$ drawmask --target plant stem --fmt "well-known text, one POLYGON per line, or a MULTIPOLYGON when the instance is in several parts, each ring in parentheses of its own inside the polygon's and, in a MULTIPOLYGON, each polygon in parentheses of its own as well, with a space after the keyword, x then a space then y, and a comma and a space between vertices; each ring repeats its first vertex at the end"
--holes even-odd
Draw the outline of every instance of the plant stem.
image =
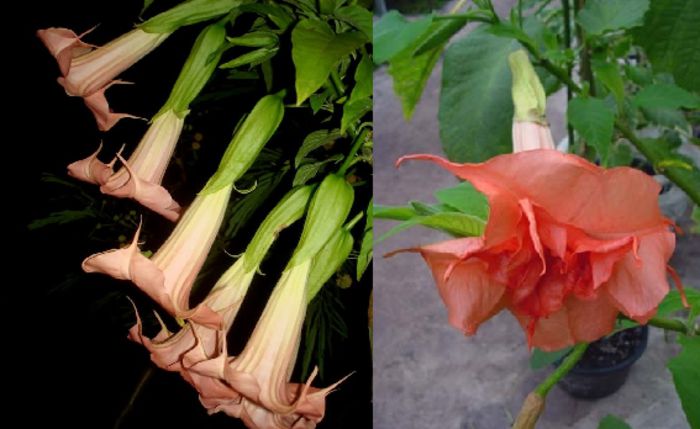
MULTIPOLYGON (((348 154, 345 158, 341 166, 338 171, 338 174, 343 175, 345 174, 347 169, 351 166, 357 152, 365 142, 370 132, 369 128, 363 128, 358 135, 356 135, 354 139, 353 144, 348 154)), ((351 130, 348 131, 353 134, 357 133, 354 128, 355 127, 351 127, 351 130)))
MULTIPOLYGON (((653 143, 641 139, 618 118, 615 122, 615 126, 620 133, 646 157, 655 167, 663 160, 661 155, 654 151, 653 143)), ((577 84, 567 75, 566 71, 550 62, 533 46, 529 44, 522 45, 530 52, 540 65, 546 69, 556 77, 570 89, 574 93, 581 94, 582 88, 577 84)), ((700 188, 696 187, 688 177, 683 174, 681 170, 670 167, 661 172, 680 188, 698 205, 700 205, 700 188)))
POLYGON ((534 392, 538 394, 544 399, 548 393, 556 383, 564 377, 576 364, 582 357, 588 346, 588 343, 579 343, 574 347, 569 355, 567 355, 562 364, 541 383, 535 388, 534 392))
POLYGON ((486 16, 482 13, 484 12, 476 9, 475 11, 469 11, 465 13, 457 14, 444 15, 438 16, 433 17, 434 20, 449 20, 458 19, 463 20, 484 22, 489 23, 493 23, 494 21, 492 17, 486 16))
POLYGON ((666 330, 670 330, 682 333, 684 334, 688 334, 688 327, 682 322, 678 320, 664 318, 658 317, 653 317, 648 321, 648 325, 654 326, 666 330))
POLYGON ((126 417, 130 413, 137 398, 139 396, 145 385, 151 377, 155 372, 153 366, 149 365, 147 369, 143 373, 135 389, 130 397, 128 402, 113 425, 113 429, 119 429, 122 425, 123 421, 126 417))
MULTIPOLYGON (((562 0, 562 4, 564 24, 564 40, 566 49, 571 49, 571 27, 570 23, 571 19, 569 3, 569 0, 562 0)), ((573 127, 571 124, 567 124, 567 131, 569 142, 569 147, 573 148, 575 144, 573 127)), ((572 98, 572 90, 567 84, 567 106, 572 98)), ((570 80, 572 73, 572 68, 570 64, 567 68, 567 75, 570 80)))

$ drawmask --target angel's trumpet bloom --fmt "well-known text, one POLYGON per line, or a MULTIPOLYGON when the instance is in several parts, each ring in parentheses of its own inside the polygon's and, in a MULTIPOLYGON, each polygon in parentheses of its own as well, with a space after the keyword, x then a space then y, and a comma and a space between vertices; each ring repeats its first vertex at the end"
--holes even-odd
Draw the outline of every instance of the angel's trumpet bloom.
POLYGON ((78 35, 71 30, 64 28, 51 27, 47 29, 38 30, 37 35, 57 61, 62 75, 68 74, 72 58, 78 57, 91 51, 95 46, 81 41, 82 37, 89 33, 92 29, 78 35))
POLYGON ((129 248, 111 250, 88 257, 83 263, 83 269, 87 272, 101 272, 119 279, 130 280, 162 306, 171 315, 182 318, 191 318, 203 324, 218 327, 221 323, 221 317, 205 305, 200 305, 193 309, 189 309, 189 296, 192 285, 208 254, 222 221, 234 183, 247 170, 274 132, 282 119, 284 108, 280 97, 273 95, 261 98, 233 138, 226 151, 218 169, 177 224, 170 236, 150 260, 142 255, 137 246, 138 232, 129 248), (250 121, 261 119, 256 125, 260 127, 252 134, 250 121))
POLYGON ((512 94, 514 105, 514 115, 512 129, 513 152, 517 152, 535 149, 554 149, 553 139, 545 117, 546 94, 528 58, 528 54, 523 50, 519 50, 509 55, 509 62, 512 74, 512 94))
POLYGON ((249 428, 271 429, 276 428, 313 427, 324 415, 325 397, 338 383, 323 389, 317 389, 310 386, 316 371, 304 385, 289 382, 298 349, 302 325, 307 306, 309 278, 313 260, 343 223, 352 205, 353 191, 342 177, 331 175, 323 181, 312 201, 299 244, 278 282, 243 352, 225 366, 225 378, 229 385, 243 396, 241 401, 220 404, 211 412, 222 411, 242 419, 249 428))

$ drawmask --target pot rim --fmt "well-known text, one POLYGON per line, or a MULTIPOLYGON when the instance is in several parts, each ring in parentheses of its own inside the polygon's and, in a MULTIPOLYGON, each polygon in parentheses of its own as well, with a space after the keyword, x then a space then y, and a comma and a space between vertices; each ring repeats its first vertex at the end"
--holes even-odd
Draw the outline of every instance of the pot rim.
POLYGON ((648 341, 649 329, 647 325, 641 325, 642 329, 642 333, 641 342, 634 348, 632 353, 627 358, 613 366, 601 368, 578 368, 575 366, 570 372, 570 374, 588 375, 598 375, 622 370, 628 368, 640 358, 647 346, 648 341))

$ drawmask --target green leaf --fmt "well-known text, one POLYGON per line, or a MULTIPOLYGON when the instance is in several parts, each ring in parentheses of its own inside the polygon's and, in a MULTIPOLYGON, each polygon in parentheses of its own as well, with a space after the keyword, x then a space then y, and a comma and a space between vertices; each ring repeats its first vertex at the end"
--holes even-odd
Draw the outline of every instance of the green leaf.
POLYGON ((489 34, 481 27, 464 38, 450 45, 446 52, 443 69, 439 111, 440 132, 443 148, 449 159, 456 162, 480 162, 499 154, 512 151, 511 126, 513 107, 511 92, 511 74, 507 59, 509 53, 517 49, 520 45, 515 41, 489 34))
POLYGON ((625 65, 624 67, 625 75, 633 82, 640 86, 646 86, 652 83, 653 79, 653 74, 651 70, 647 68, 637 66, 625 65))
POLYGON ((407 21, 398 11, 392 10, 387 13, 374 25, 373 47, 374 63, 380 64, 390 60, 418 40, 418 38, 426 32, 430 26, 432 21, 432 16, 428 16, 412 21, 407 21))
POLYGON ((552 364, 558 360, 565 356, 571 351, 572 347, 566 347, 566 348, 552 352, 546 352, 541 350, 535 347, 530 358, 530 368, 535 370, 544 368, 552 364))
POLYGON ((88 218, 95 218, 96 216, 94 212, 90 210, 65 210, 51 213, 47 217, 33 220, 28 226, 28 230, 34 230, 51 225, 60 225, 88 218))
POLYGON ((435 192, 435 196, 438 201, 443 204, 451 207, 463 213, 470 214, 484 220, 488 220, 489 211, 489 207, 487 198, 473 187, 469 182, 463 182, 453 187, 440 189, 435 192))
POLYGON ((618 106, 622 106, 624 102, 624 98, 625 92, 624 83, 617 67, 615 64, 603 61, 595 61, 594 59, 592 66, 595 75, 614 96, 618 106))
POLYGON ((143 6, 140 12, 139 11, 139 16, 142 16, 146 11, 154 2, 154 0, 143 0, 143 6))
MULTIPOLYGON (((656 316, 661 317, 666 317, 671 316, 680 311, 685 310, 685 307, 683 306, 681 296, 678 290, 671 290, 666 296, 659 305, 656 316)), ((688 303, 691 307, 689 319, 694 319, 694 315, 700 314, 700 291, 692 288, 685 288, 684 292, 685 292, 688 303)))
POLYGON ((598 429, 632 429, 628 424, 621 419, 613 415, 609 414, 602 419, 599 424, 598 429))
POLYGON ((589 35, 599 35, 607 31, 631 28, 642 25, 644 15, 649 8, 649 0, 588 0, 583 8, 578 12, 576 20, 586 32, 589 35))
POLYGON ((650 152, 655 159, 661 160, 661 164, 657 163, 654 167, 659 171, 664 174, 672 172, 675 175, 676 183, 684 183, 686 188, 693 189, 700 189, 700 171, 691 158, 681 155, 674 151, 672 143, 664 139, 640 139, 641 152, 645 153, 650 152))
POLYGON ((346 130, 353 124, 362 118, 364 115, 372 110, 373 104, 371 98, 364 98, 357 100, 351 100, 344 105, 341 121, 341 134, 344 135, 346 130))
POLYGON ((322 146, 332 144, 340 137, 340 133, 338 129, 331 130, 318 130, 307 135, 297 153, 294 162, 295 168, 298 168, 306 156, 309 153, 322 146))
POLYGON ((307 19, 298 23, 292 32, 292 56, 296 71, 296 79, 297 105, 299 105, 324 84, 332 70, 340 60, 347 56, 365 43, 365 38, 362 32, 357 31, 335 34, 326 22, 307 19))
POLYGON ((340 20, 349 24, 362 31, 368 40, 372 40, 372 13, 368 10, 358 5, 348 5, 350 6, 345 6, 338 9, 334 12, 334 16, 340 20))
POLYGON ((688 422, 691 428, 696 428, 700 427, 700 397, 700 364, 700 337, 680 337, 679 340, 682 346, 681 352, 675 357, 669 361, 668 367, 672 374, 675 387, 679 397, 688 422))
POLYGON ((696 108, 700 107, 700 97, 672 84, 658 83, 643 88, 634 96, 633 103, 640 107, 648 108, 675 109, 683 107, 688 108, 696 108))
POLYGON ((609 150, 613 134, 613 130, 615 117, 614 113, 603 100, 595 98, 575 98, 569 102, 567 110, 567 120, 581 136, 590 144, 595 147, 597 152, 601 159, 601 163, 606 166, 608 162, 609 150))
POLYGON ((364 55, 358 65, 354 75, 355 85, 351 94, 350 100, 358 100, 364 98, 373 96, 373 68, 372 61, 369 55, 364 55))
POLYGON ((698 41, 700 37, 700 0, 653 0, 649 11, 646 16, 644 26, 634 32, 635 41, 643 47, 652 65, 655 72, 671 72, 677 84, 690 91, 700 92, 700 50, 698 50, 698 41))
POLYGON ((456 212, 441 212, 430 215, 415 216, 392 228, 378 239, 378 243, 397 233, 412 227, 419 225, 439 230, 458 237, 478 236, 482 234, 485 224, 485 220, 472 215, 456 212))
POLYGON ((434 49, 443 47, 448 42, 450 38, 466 26, 469 21, 465 19, 451 19, 449 20, 439 21, 433 24, 430 29, 424 36, 420 38, 412 54, 414 56, 419 56, 434 49))
POLYGON ((336 162, 344 158, 342 154, 338 154, 324 160, 309 164, 302 165, 296 172, 293 181, 293 186, 303 185, 318 175, 322 167, 327 164, 332 162, 336 162))
POLYGON ((417 56, 413 56, 416 44, 409 46, 398 55, 394 56, 389 64, 388 73, 393 77, 393 87, 394 91, 400 99, 404 116, 409 121, 420 98, 435 65, 440 57, 442 50, 442 46, 417 56))
POLYGON ((391 206, 375 205, 373 208, 373 216, 377 218, 385 219, 400 220, 407 220, 413 217, 417 214, 412 207, 404 206, 391 206))
POLYGON ((688 128, 688 123, 682 111, 674 109, 646 107, 640 107, 640 110, 646 119, 657 124, 671 128, 677 127, 682 128, 688 128))
POLYGON ((356 279, 359 281, 369 265, 373 257, 373 200, 371 200, 366 211, 366 219, 363 237, 359 254, 358 254, 356 270, 356 279))
POLYGON ((696 234, 700 234, 700 206, 695 205, 692 212, 691 218, 694 223, 694 225, 690 231, 696 234))
POLYGON ((219 66, 220 69, 232 69, 246 65, 253 66, 263 63, 276 55, 279 48, 275 47, 272 48, 264 47, 243 54, 219 66))
POLYGON ((629 166, 633 160, 633 156, 632 151, 629 145, 625 143, 619 142, 611 146, 608 161, 608 167, 625 166, 629 166))

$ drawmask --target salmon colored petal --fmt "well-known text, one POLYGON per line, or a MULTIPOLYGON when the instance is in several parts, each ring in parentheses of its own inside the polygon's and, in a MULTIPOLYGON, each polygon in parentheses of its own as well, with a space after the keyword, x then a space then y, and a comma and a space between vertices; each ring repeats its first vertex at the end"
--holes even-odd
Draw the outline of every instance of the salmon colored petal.
POLYGON ((625 167, 603 169, 575 155, 564 154, 554 150, 541 149, 497 156, 483 163, 473 164, 457 164, 433 155, 413 155, 402 157, 397 163, 412 159, 432 161, 461 178, 469 181, 489 198, 493 194, 497 195, 510 194, 515 201, 526 197, 536 205, 546 208, 547 212, 559 222, 574 225, 589 233, 624 233, 653 228, 666 221, 661 214, 657 199, 660 187, 651 177, 636 169, 625 167))
POLYGON ((492 280, 486 270, 487 266, 476 258, 471 259, 465 262, 463 257, 480 249, 484 241, 478 238, 466 238, 446 242, 417 249, 421 254, 430 268, 442 299, 448 309, 448 317, 450 324, 468 335, 474 335, 479 325, 501 309, 499 304, 505 290, 505 286, 492 280), (461 244, 461 249, 457 248, 461 244))
POLYGON ((593 300, 582 300, 572 297, 567 300, 566 307, 569 320, 569 327, 575 342, 591 342, 599 339, 613 331, 619 310, 612 304, 605 294, 599 294, 597 298, 593 300))
POLYGON ((84 97, 84 101, 95 117, 99 131, 109 131, 120 119, 127 118, 142 119, 137 116, 124 113, 114 113, 110 108, 104 92, 113 84, 126 82, 114 81, 101 89, 89 95, 84 97))
POLYGON ((666 266, 675 246, 675 235, 664 228, 658 232, 652 233, 639 237, 638 260, 633 253, 628 253, 616 264, 608 282, 601 288, 606 290, 616 307, 627 316, 643 324, 655 314, 658 305, 669 290, 669 286, 666 276, 666 266))
POLYGON ((138 238, 140 234, 141 225, 140 224, 130 245, 124 248, 110 250, 92 255, 82 262, 82 269, 87 273, 99 272, 120 280, 131 280, 132 272, 131 266, 134 260, 141 261, 141 257, 147 261, 149 260, 140 253, 138 246, 138 238))
POLYGON ((102 148, 102 144, 100 144, 97 150, 93 154, 86 158, 72 163, 67 167, 69 176, 85 182, 101 185, 107 182, 113 173, 112 164, 106 164, 100 161, 97 157, 102 148))
POLYGON ((81 41, 82 37, 92 31, 94 28, 78 35, 71 30, 64 28, 51 27, 47 29, 38 30, 37 35, 56 59, 62 74, 65 76, 69 73, 71 60, 92 50, 95 46, 81 41))
POLYGON ((574 344, 575 340, 569 325, 568 315, 566 307, 562 307, 560 310, 546 317, 535 319, 516 311, 513 312, 528 337, 528 347, 536 347, 544 351, 555 351, 574 344))
POLYGON ((151 183, 141 179, 133 173, 128 163, 119 154, 118 156, 129 174, 129 178, 124 184, 117 185, 116 175, 99 189, 104 193, 121 198, 131 198, 137 201, 143 206, 152 210, 170 220, 174 222, 178 220, 182 209, 178 203, 174 201, 169 192, 160 185, 151 183))

